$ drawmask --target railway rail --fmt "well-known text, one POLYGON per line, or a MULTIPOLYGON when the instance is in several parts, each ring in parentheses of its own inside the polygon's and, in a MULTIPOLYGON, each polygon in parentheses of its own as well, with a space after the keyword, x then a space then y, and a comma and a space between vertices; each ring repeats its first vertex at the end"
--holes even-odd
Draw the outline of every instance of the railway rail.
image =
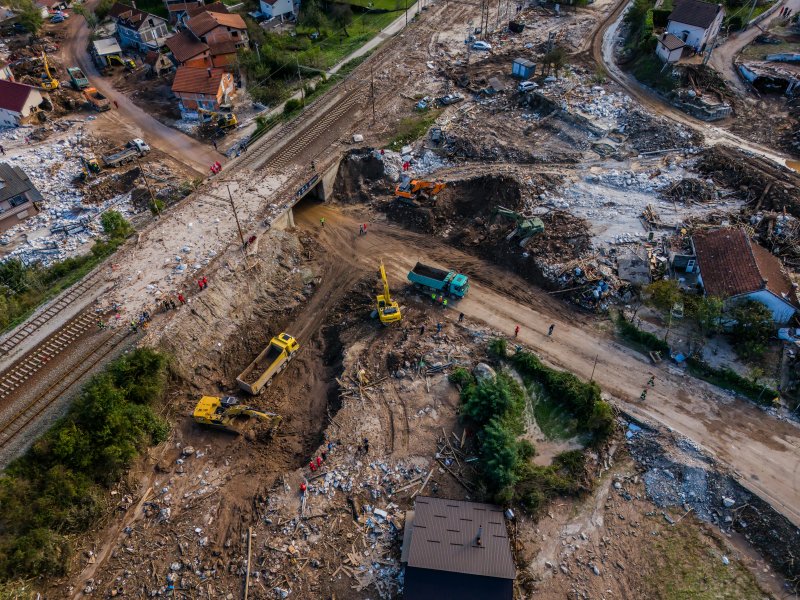
POLYGON ((6 356, 22 342, 35 333, 79 299, 89 290, 99 284, 99 278, 102 273, 102 269, 97 269, 84 279, 72 286, 49 306, 39 314, 2 340, 0 344, 0 357, 6 356))
POLYGON ((65 377, 59 379, 24 405, 9 418, 5 420, 0 428, 0 448, 4 448, 39 417, 76 383, 99 364, 125 341, 130 335, 130 331, 126 327, 119 330, 107 331, 103 336, 102 341, 86 356, 82 359, 78 367, 69 371, 65 377))
POLYGON ((91 309, 85 309, 19 359, 10 367, 0 374, 0 401, 8 397, 24 384, 38 372, 46 367, 49 362, 68 348, 77 340, 84 336, 89 329, 95 324, 97 318, 91 309))

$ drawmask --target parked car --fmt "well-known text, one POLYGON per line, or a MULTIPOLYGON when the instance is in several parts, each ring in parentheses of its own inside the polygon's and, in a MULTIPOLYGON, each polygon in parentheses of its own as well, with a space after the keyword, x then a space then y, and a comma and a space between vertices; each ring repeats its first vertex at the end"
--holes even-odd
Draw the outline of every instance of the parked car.
POLYGON ((519 92, 524 93, 532 90, 538 87, 537 83, 530 81, 524 81, 519 84, 517 88, 519 92))
POLYGON ((50 22, 54 24, 56 24, 61 23, 65 21, 65 18, 63 14, 56 14, 51 17, 50 22))
POLYGON ((442 106, 445 106, 457 103, 463 101, 464 97, 459 94, 448 94, 442 97, 437 98, 437 103, 442 106))
POLYGON ((485 51, 492 51, 492 46, 488 42, 482 41, 477 41, 472 44, 472 50, 485 51))

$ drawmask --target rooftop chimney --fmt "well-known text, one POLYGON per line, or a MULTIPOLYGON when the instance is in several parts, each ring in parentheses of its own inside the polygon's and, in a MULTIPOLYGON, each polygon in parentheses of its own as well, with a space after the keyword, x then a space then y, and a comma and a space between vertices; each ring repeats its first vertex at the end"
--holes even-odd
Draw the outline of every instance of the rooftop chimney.
POLYGON ((476 540, 476 545, 480 547, 481 545, 482 547, 482 524, 479 528, 476 540))

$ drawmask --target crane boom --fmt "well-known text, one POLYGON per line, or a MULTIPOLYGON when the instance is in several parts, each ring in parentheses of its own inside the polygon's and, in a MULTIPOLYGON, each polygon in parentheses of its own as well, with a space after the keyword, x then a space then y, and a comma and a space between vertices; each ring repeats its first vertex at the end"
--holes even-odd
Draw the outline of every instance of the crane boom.
POLYGON ((380 269, 380 273, 383 284, 383 291, 384 299, 387 304, 391 304, 390 292, 387 278, 384 265, 381 260, 380 269))

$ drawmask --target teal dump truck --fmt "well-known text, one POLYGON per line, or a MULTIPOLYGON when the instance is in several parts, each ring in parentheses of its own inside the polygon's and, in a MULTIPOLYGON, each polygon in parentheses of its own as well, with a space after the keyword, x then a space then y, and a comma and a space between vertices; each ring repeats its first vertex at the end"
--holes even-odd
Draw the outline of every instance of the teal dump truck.
POLYGON ((428 292, 440 294, 452 298, 463 298, 467 293, 469 289, 468 276, 451 271, 448 271, 429 266, 418 262, 414 268, 408 273, 408 278, 416 289, 420 289, 428 292))
POLYGON ((81 90, 89 87, 90 82, 80 68, 76 67, 69 67, 67 70, 73 87, 77 90, 81 90))

